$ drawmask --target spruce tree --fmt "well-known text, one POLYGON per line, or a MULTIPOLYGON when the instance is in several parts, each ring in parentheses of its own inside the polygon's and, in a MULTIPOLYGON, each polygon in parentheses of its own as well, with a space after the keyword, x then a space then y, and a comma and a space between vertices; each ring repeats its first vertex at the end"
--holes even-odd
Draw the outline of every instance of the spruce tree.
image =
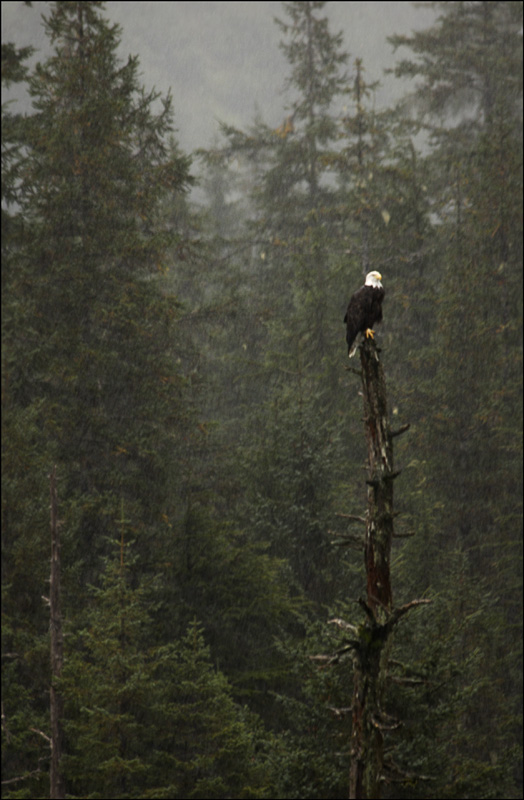
POLYGON ((246 465, 252 474, 263 474, 263 479, 247 488, 249 498, 241 524, 249 526, 263 542, 269 537, 274 554, 290 558, 299 590, 321 602, 328 587, 334 588, 326 549, 327 508, 331 490, 320 452, 332 464, 332 450, 338 446, 335 418, 330 414, 335 376, 332 360, 333 346, 340 330, 332 313, 333 274, 332 237, 337 235, 328 212, 335 198, 328 157, 337 140, 335 105, 346 81, 343 68, 347 59, 340 34, 331 33, 322 2, 284 3, 285 21, 276 20, 283 35, 282 48, 290 65, 285 87, 289 98, 288 117, 276 129, 257 119, 247 132, 224 128, 227 140, 221 151, 224 157, 246 165, 253 188, 250 207, 254 211, 245 233, 251 240, 251 258, 240 274, 244 284, 241 299, 249 309, 249 327, 244 333, 244 363, 250 378, 247 399, 250 419, 243 422, 246 465), (321 565, 314 579, 312 563, 321 565), (278 449, 288 454, 280 459, 278 449))
MULTIPOLYGON (((398 63, 397 75, 419 78, 413 96, 428 134, 429 153, 424 165, 436 228, 435 254, 437 314, 435 332, 426 353, 426 383, 422 385, 418 414, 421 421, 416 436, 424 479, 422 527, 433 557, 423 564, 418 555, 412 575, 446 596, 446 616, 462 620, 456 657, 460 674, 453 718, 442 722, 442 747, 446 748, 451 771, 444 791, 459 796, 506 794, 513 797, 518 766, 518 718, 521 692, 517 676, 521 659, 514 646, 516 629, 521 627, 521 581, 515 566, 520 563, 521 537, 517 522, 521 512, 521 457, 516 441, 515 420, 521 416, 522 222, 522 68, 522 3, 436 3, 442 14, 432 28, 409 37, 393 37, 392 43, 409 47, 413 56, 398 63)), ((408 544, 405 551, 415 554, 421 545, 408 544)), ((443 633, 446 623, 442 619, 436 625, 443 633)))
POLYGON ((66 561, 82 558, 81 575, 94 574, 97 556, 104 552, 103 533, 116 517, 122 497, 140 535, 145 558, 165 506, 169 469, 175 457, 177 434, 185 424, 183 377, 175 371, 176 344, 172 327, 178 313, 176 298, 160 291, 158 278, 170 233, 157 225, 156 209, 167 188, 183 192, 189 183, 188 161, 180 155, 169 157, 165 137, 170 129, 170 98, 163 100, 161 112, 152 111, 158 95, 146 92, 138 85, 136 57, 122 65, 116 55, 120 35, 118 27, 109 25, 101 14, 101 3, 56 3, 44 24, 55 51, 46 63, 37 65, 29 83, 35 113, 26 119, 23 142, 27 154, 23 164, 21 203, 27 234, 19 252, 20 265, 9 284, 16 311, 25 318, 23 326, 12 324, 5 341, 9 401, 24 413, 34 413, 48 459, 55 459, 65 485, 60 491, 64 500, 66 561))
POLYGON ((264 754, 265 738, 256 717, 234 703, 227 678, 212 666, 209 650, 205 645, 201 626, 193 621, 179 641, 151 646, 152 608, 152 587, 150 579, 133 589, 133 543, 124 541, 128 531, 122 531, 121 542, 113 542, 114 555, 107 560, 100 587, 92 590, 89 605, 77 618, 69 636, 62 685, 66 714, 65 771, 70 793, 81 796, 126 797, 266 797, 269 772, 264 754))
MULTIPOLYGON (((2 131, 7 166, 4 177, 7 222, 2 237, 3 279, 3 506, 4 652, 9 654, 4 697, 6 748, 3 774, 13 792, 31 786, 30 795, 41 794, 47 768, 48 646, 48 612, 42 599, 48 577, 49 521, 47 476, 53 463, 58 465, 65 615, 84 606, 86 582, 95 580, 122 502, 139 543, 143 571, 157 569, 151 544, 169 530, 164 519, 170 492, 178 490, 173 466, 183 431, 193 425, 185 398, 185 382, 176 363, 177 344, 173 325, 179 312, 177 301, 158 285, 170 232, 157 224, 157 206, 167 188, 182 194, 190 183, 188 158, 169 155, 166 137, 171 125, 170 98, 163 100, 159 111, 152 110, 161 98, 139 87, 137 58, 122 63, 117 55, 121 31, 104 19, 102 2, 53 3, 43 25, 54 48, 51 56, 27 77, 33 110, 25 117, 11 115, 2 131)), ((24 78, 11 50, 7 61, 18 68, 7 75, 24 78)))
MULTIPOLYGON (((47 765, 49 760, 48 705, 49 652, 47 643, 48 611, 42 600, 49 574, 49 487, 45 478, 50 465, 43 455, 43 438, 38 423, 37 407, 21 407, 13 400, 10 383, 8 341, 22 338, 26 317, 17 292, 18 276, 24 264, 22 249, 27 233, 21 208, 20 187, 25 154, 22 142, 24 120, 14 104, 6 102, 2 107, 2 334, 3 341, 2 394, 2 697, 3 708, 2 747, 3 795, 40 796, 48 791, 47 765)), ((26 59, 33 53, 30 48, 20 49, 11 43, 2 45, 2 86, 7 89, 13 84, 23 82, 27 75, 26 59)))

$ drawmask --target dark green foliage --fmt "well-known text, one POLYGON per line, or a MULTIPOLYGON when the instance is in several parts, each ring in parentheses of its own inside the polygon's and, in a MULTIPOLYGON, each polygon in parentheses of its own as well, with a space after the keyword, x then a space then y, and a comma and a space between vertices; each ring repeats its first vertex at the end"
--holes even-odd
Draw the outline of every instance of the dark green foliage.
POLYGON ((431 346, 426 351, 429 382, 413 411, 423 424, 417 426, 415 442, 401 443, 407 447, 416 446, 422 460, 412 465, 424 492, 423 537, 438 541, 422 575, 420 555, 410 546, 402 554, 413 563, 412 575, 420 588, 433 587, 447 604, 440 626, 459 623, 456 686, 451 704, 459 726, 443 724, 445 749, 444 763, 459 753, 447 787, 443 785, 439 796, 494 796, 498 792, 514 797, 517 769, 519 656, 515 648, 515 630, 520 627, 520 576, 521 457, 515 448, 514 422, 521 414, 522 231, 521 226, 522 183, 521 70, 515 66, 521 58, 522 4, 458 3, 448 6, 434 29, 407 39, 395 38, 395 44, 407 44, 422 59, 400 63, 398 74, 416 74, 423 80, 418 94, 433 146, 425 162, 434 213, 439 217, 435 242, 441 253, 437 311, 431 346), (442 120, 466 101, 474 115, 453 118, 443 127, 442 120), (460 566, 455 582, 448 580, 453 557, 460 566))
MULTIPOLYGON (((98 2, 54 5, 45 26, 56 50, 47 63, 37 66, 29 81, 35 114, 26 118, 9 116, 5 200, 13 205, 2 246, 3 264, 2 320, 3 326, 3 462, 5 479, 3 497, 3 577, 5 587, 6 648, 13 660, 5 695, 6 737, 21 713, 16 698, 25 696, 36 717, 25 724, 46 733, 43 718, 48 701, 45 638, 48 622, 42 594, 46 592, 49 552, 48 471, 57 463, 67 609, 85 606, 85 579, 96 580, 108 532, 113 531, 123 502, 129 524, 137 534, 146 567, 151 537, 158 531, 184 415, 184 381, 173 363, 173 323, 178 313, 177 301, 159 290, 157 275, 170 236, 156 224, 157 203, 167 187, 183 193, 189 182, 187 158, 169 159, 164 137, 170 126, 169 100, 158 115, 150 109, 157 96, 145 94, 138 85, 136 58, 121 66, 115 55, 119 32, 101 17, 98 2), (29 683, 22 664, 31 665, 29 683)), ((47 768, 35 751, 27 759, 10 758, 4 767, 6 780, 47 768)))
POLYGON ((3 527, 3 789, 6 797, 46 796, 48 784, 48 656, 49 470, 57 464, 65 623, 65 775, 71 797, 339 797, 347 795, 353 670, 347 632, 325 622, 336 616, 359 626, 358 596, 365 591, 362 548, 334 547, 345 537, 355 544, 364 528, 350 517, 365 513, 364 439, 359 378, 348 371, 342 319, 349 298, 369 269, 380 269, 386 289, 383 324, 376 330, 387 378, 393 427, 410 421, 410 433, 395 440, 395 461, 404 470, 396 483, 397 533, 416 534, 393 542, 391 569, 394 603, 430 596, 434 602, 403 619, 390 645, 384 712, 401 724, 384 733, 388 770, 383 797, 516 797, 521 795, 521 453, 517 421, 521 418, 522 222, 522 3, 440 3, 431 29, 391 40, 404 50, 396 75, 414 79, 409 100, 379 113, 374 109, 375 82, 362 61, 350 63, 341 35, 329 32, 329 3, 286 3, 278 25, 287 62, 288 117, 276 129, 257 118, 246 131, 223 127, 223 138, 203 158, 206 200, 202 209, 189 203, 190 163, 171 135, 171 100, 140 88, 137 58, 117 59, 120 31, 104 19, 102 3, 52 3, 45 24, 54 54, 28 74, 24 64, 31 52, 3 46, 3 83, 26 81, 34 104, 27 118, 4 106, 2 131, 3 527))
POLYGON ((266 546, 259 543, 247 532, 234 531, 230 525, 214 520, 205 506, 203 496, 192 495, 189 500, 183 520, 171 528, 172 540, 165 551, 163 588, 156 596, 159 607, 155 616, 155 638, 162 640, 166 630, 182 632, 196 614, 204 620, 203 627, 217 665, 228 674, 237 698, 245 702, 248 698, 252 707, 262 714, 268 712, 266 693, 269 685, 279 684, 286 676, 286 664, 276 657, 273 645, 274 638, 281 632, 296 626, 300 615, 300 603, 290 599, 287 564, 268 555, 266 546))
POLYGON ((27 153, 18 194, 30 235, 14 243, 6 279, 8 331, 5 341, 4 366, 9 402, 23 414, 31 413, 49 464, 58 461, 63 515, 66 523, 64 542, 70 566, 80 552, 91 552, 83 567, 85 576, 94 573, 97 555, 104 551, 103 534, 114 522, 122 497, 136 530, 141 530, 144 554, 148 532, 160 517, 166 497, 166 477, 183 415, 183 380, 174 366, 173 322, 178 314, 176 299, 160 292, 157 277, 169 234, 157 226, 153 217, 163 190, 176 186, 181 193, 188 184, 187 163, 183 158, 169 160, 163 138, 170 125, 169 99, 158 116, 150 110, 156 95, 147 95, 138 87, 136 58, 121 66, 115 55, 119 32, 100 17, 97 4, 58 4, 46 24, 57 49, 47 64, 37 66, 29 84, 36 113, 25 121, 22 140, 27 153))
POLYGON ((130 587, 131 572, 118 558, 108 564, 100 590, 94 590, 84 619, 77 619, 74 632, 70 633, 62 684, 66 705, 66 734, 68 755, 65 760, 65 772, 71 796, 104 797, 167 797, 176 798, 232 796, 250 798, 266 796, 267 774, 264 753, 265 742, 256 720, 248 711, 234 705, 226 677, 213 668, 199 625, 194 621, 179 642, 144 648, 151 622, 150 589, 130 587))
POLYGON ((302 643, 291 648, 285 643, 281 643, 281 656, 291 662, 292 685, 286 695, 280 694, 278 700, 283 719, 287 720, 286 728, 275 742, 272 757, 276 767, 275 784, 275 795, 279 797, 338 798, 347 795, 348 746, 352 712, 347 705, 347 685, 351 675, 351 662, 349 657, 328 665, 329 654, 335 649, 338 639, 331 626, 316 622, 307 626, 307 634, 302 643))
MULTIPOLYGON (((336 139, 336 122, 330 111, 334 99, 343 91, 344 77, 340 70, 347 58, 341 47, 341 35, 331 35, 320 3, 292 3, 285 6, 290 22, 278 23, 285 36, 283 48, 293 68, 287 85, 292 99, 289 118, 275 131, 257 120, 248 134, 225 128, 227 140, 222 149, 222 158, 243 160, 253 176, 252 205, 254 216, 245 234, 255 237, 256 245, 249 267, 240 274, 245 288, 239 298, 238 314, 248 311, 252 327, 244 332, 245 359, 250 394, 235 413, 247 411, 237 422, 238 431, 246 430, 240 441, 250 480, 244 491, 242 524, 251 528, 259 540, 270 543, 271 552, 289 559, 295 589, 317 603, 328 602, 341 587, 342 571, 330 550, 328 530, 333 513, 334 489, 340 479, 340 418, 333 414, 339 381, 334 362, 339 326, 331 315, 339 265, 334 260, 332 235, 339 236, 328 215, 336 196, 330 182, 328 154, 336 139)), ((210 155, 215 170, 218 153, 210 155)))
MULTIPOLYGON (((248 457, 247 468, 254 481, 247 497, 246 522, 249 514, 250 523, 258 540, 268 542, 273 553, 286 559, 291 572, 290 579, 296 591, 316 603, 326 603, 334 596, 347 590, 347 573, 330 544, 330 528, 335 491, 333 485, 337 472, 341 448, 338 429, 322 420, 322 397, 305 397, 297 387, 288 384, 282 394, 259 413, 259 429, 248 457)), ((296 379, 306 381, 305 375, 299 373, 296 379)))
MULTIPOLYGON (((45 479, 49 464, 43 456, 43 439, 38 423, 38 404, 21 409, 11 400, 10 375, 4 366, 7 360, 7 342, 13 339, 16 327, 24 322, 24 310, 11 292, 12 277, 21 267, 19 247, 24 234, 24 219, 17 204, 23 163, 21 136, 24 120, 6 103, 2 108, 2 325, 3 347, 2 414, 2 707, 2 775, 9 783, 3 787, 3 793, 16 797, 44 796, 48 780, 49 741, 45 737, 48 715, 49 658, 47 640, 48 615, 42 600, 49 574, 49 548, 44 539, 49 523, 41 511, 49 506, 49 492, 45 479)), ((30 48, 19 50, 12 44, 2 44, 2 82, 6 87, 25 78, 27 71, 24 62, 31 54, 30 48)))

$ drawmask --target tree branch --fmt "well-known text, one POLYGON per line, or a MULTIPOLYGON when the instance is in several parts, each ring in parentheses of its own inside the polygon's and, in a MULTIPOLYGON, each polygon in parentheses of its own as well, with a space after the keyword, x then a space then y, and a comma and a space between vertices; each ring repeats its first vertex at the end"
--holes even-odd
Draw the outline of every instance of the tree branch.
POLYGON ((329 619, 328 624, 333 624, 345 631, 348 632, 348 631, 355 635, 358 635, 358 628, 352 624, 348 623, 340 618, 334 618, 330 620, 329 619))
POLYGON ((366 524, 366 518, 358 515, 348 514, 340 512, 335 514, 336 517, 347 519, 351 521, 359 522, 365 524, 366 524))
POLYGON ((395 430, 392 430, 390 433, 391 438, 393 438, 401 435, 405 432, 410 429, 410 423, 409 423, 402 425, 399 429, 395 430))

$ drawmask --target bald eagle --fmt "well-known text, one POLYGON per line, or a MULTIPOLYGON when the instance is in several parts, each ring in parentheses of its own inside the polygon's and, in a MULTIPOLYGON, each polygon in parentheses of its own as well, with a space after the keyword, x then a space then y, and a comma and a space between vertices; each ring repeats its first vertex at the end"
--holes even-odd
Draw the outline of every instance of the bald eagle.
POLYGON ((355 353, 357 346, 354 342, 359 332, 363 333, 366 338, 374 338, 373 326, 382 320, 382 302, 385 295, 385 291, 381 283, 382 276, 378 271, 372 271, 366 275, 365 284, 352 295, 344 319, 347 327, 346 336, 348 347, 348 355, 350 359, 355 353))

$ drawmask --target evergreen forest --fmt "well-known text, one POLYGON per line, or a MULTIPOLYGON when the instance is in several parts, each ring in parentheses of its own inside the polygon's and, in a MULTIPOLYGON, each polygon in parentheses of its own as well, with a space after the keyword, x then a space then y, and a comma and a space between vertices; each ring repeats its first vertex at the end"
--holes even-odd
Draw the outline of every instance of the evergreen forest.
POLYGON ((285 2, 276 21, 288 71, 273 92, 285 92, 288 114, 276 130, 257 114, 241 128, 223 124, 210 148, 185 154, 177 142, 173 113, 178 100, 143 85, 138 54, 121 59, 121 29, 109 21, 104 2, 50 2, 42 21, 52 50, 45 59, 12 41, 2 45, 2 85, 26 89, 31 108, 2 103, 2 792, 4 798, 347 798, 355 666, 346 631, 362 625, 366 577, 362 543, 366 498, 366 449, 358 355, 348 362, 343 317, 350 297, 371 270, 380 271, 386 294, 375 336, 385 374, 392 425, 409 429, 395 440, 397 520, 390 559, 394 605, 429 600, 401 620, 388 646, 385 681, 384 770, 380 791, 383 798, 522 798, 522 2, 436 2, 432 27, 383 42, 397 55, 394 77, 406 88, 401 101, 385 109, 374 105, 378 77, 345 49, 344 37, 331 27, 329 2, 285 2), (60 614, 50 622, 51 529, 59 536, 60 614), (51 648, 59 626, 62 650, 59 673, 52 669, 51 648), (50 483, 56 473, 56 520, 50 516, 50 483), (50 785, 52 755, 61 780, 50 785))

